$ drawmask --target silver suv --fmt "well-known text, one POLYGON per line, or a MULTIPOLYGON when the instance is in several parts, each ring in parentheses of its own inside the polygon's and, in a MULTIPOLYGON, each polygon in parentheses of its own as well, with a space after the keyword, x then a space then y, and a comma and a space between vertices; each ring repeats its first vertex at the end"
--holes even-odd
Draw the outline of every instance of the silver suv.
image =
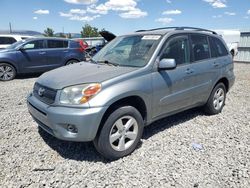
POLYGON ((235 81, 232 58, 222 38, 213 31, 203 29, 186 27, 177 27, 175 28, 164 28, 148 30, 141 30, 131 34, 117 37, 106 45, 100 52, 96 54, 90 62, 84 62, 70 66, 59 68, 43 74, 35 83, 33 91, 28 97, 28 104, 29 112, 41 128, 59 139, 73 141, 93 141, 96 148, 103 156, 109 159, 117 159, 133 152, 141 138, 144 127, 161 118, 198 106, 203 106, 207 114, 216 114, 221 112, 225 102, 226 94, 235 81))

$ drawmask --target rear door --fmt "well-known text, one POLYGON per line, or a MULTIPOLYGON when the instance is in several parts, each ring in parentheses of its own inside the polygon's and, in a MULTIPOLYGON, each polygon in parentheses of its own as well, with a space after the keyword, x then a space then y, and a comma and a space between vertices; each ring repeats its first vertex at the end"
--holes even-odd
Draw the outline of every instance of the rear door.
POLYGON ((25 43, 20 50, 17 51, 17 59, 20 64, 22 68, 22 71, 20 72, 42 72, 46 70, 47 60, 46 52, 44 46, 45 48, 45 40, 41 39, 37 40, 33 40, 25 43))
POLYGON ((68 54, 69 52, 68 45, 68 41, 66 40, 48 39, 47 42, 47 47, 46 51, 48 60, 48 65, 50 68, 50 69, 59 67, 65 65, 66 62, 65 58, 68 54))
POLYGON ((217 76, 217 72, 214 68, 214 61, 211 57, 211 53, 208 38, 208 36, 204 34, 191 34, 190 37, 191 45, 190 43, 191 48, 192 60, 192 67, 194 71, 193 74, 194 74, 194 78, 193 83, 194 81, 195 88, 193 88, 193 98, 192 102, 194 105, 197 104, 206 102, 207 98, 210 94, 210 91, 214 81, 213 81, 216 77, 217 76))
POLYGON ((192 97, 192 90, 194 86, 193 81, 193 72, 192 67, 190 61, 190 49, 188 35, 178 35, 172 37, 167 41, 163 47, 162 51, 159 56, 159 60, 164 58, 171 59, 175 59, 177 66, 174 70, 159 70, 161 71, 156 70, 152 75, 153 89, 153 119, 161 116, 190 106, 191 101, 192 97))

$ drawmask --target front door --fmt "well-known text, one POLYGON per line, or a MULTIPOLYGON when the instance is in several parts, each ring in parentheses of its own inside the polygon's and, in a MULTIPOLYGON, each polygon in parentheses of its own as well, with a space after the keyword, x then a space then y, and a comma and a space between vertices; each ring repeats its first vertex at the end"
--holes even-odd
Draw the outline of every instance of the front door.
POLYGON ((19 51, 17 51, 17 58, 19 63, 20 61, 20 66, 21 66, 24 73, 27 72, 31 72, 29 73, 36 72, 43 72, 45 67, 47 63, 47 59, 46 52, 44 49, 44 40, 33 40, 26 43, 21 47, 19 51))
POLYGON ((159 61, 164 58, 169 59, 175 59, 177 66, 174 70, 162 70, 153 72, 152 76, 153 86, 153 119, 161 116, 187 107, 190 105, 192 97, 192 90, 194 86, 193 83, 193 73, 192 64, 190 64, 190 58, 189 41, 187 35, 178 35, 170 38, 165 44, 162 51, 159 55, 159 61))

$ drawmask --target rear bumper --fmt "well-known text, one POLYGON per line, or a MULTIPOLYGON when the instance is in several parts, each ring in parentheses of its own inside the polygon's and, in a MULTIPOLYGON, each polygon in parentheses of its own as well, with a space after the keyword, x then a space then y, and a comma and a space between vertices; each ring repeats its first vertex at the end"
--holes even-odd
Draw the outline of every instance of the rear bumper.
POLYGON ((90 108, 85 109, 79 108, 74 108, 54 106, 50 106, 40 101, 31 94, 29 94, 27 101, 28 109, 33 119, 37 122, 40 127, 50 134, 61 140, 76 141, 93 141, 96 135, 102 118, 107 108, 108 107, 90 108), (67 130, 68 125, 74 125, 77 130, 76 134, 67 130))

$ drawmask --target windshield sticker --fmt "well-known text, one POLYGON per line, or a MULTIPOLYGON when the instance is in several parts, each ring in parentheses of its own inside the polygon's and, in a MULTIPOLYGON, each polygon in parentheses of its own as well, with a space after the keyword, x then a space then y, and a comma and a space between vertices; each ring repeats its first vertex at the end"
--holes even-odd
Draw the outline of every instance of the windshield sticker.
POLYGON ((142 40, 157 40, 162 36, 158 35, 146 35, 142 37, 142 40))

